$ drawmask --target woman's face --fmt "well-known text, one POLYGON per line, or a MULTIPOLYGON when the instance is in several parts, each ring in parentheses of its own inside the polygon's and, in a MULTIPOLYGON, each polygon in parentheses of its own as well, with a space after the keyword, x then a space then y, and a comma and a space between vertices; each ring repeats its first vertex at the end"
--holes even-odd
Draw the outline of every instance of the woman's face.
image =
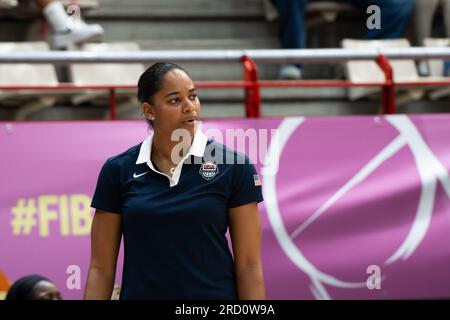
POLYGON ((61 294, 57 288, 53 283, 43 280, 44 281, 40 281, 34 286, 33 291, 33 300, 60 300, 62 299, 61 294))
POLYGON ((153 117, 153 127, 155 131, 170 135, 177 129, 187 129, 193 135, 195 131, 195 127, 196 123, 199 118, 201 109, 200 102, 197 96, 197 90, 191 78, 183 71, 179 69, 173 69, 164 76, 162 88, 156 93, 152 97, 153 104, 143 103, 143 111, 147 118, 153 117))

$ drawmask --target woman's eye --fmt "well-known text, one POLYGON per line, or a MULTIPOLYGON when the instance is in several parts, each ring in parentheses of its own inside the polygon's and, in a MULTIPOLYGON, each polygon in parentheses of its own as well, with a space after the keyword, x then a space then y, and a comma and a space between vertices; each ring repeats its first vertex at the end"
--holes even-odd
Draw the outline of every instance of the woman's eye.
POLYGON ((199 96, 195 94, 196 95, 191 95, 190 98, 192 100, 194 100, 199 96))
POLYGON ((170 105, 171 104, 175 104, 179 102, 179 100, 180 99, 177 98, 169 100, 170 105))

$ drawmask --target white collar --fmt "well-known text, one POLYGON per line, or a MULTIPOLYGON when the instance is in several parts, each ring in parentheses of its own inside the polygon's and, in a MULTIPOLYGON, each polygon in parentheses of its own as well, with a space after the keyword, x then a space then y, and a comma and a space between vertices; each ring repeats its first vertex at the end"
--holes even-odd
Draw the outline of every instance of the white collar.
POLYGON ((168 178, 170 183, 170 188, 178 184, 181 173, 182 166, 186 159, 191 155, 199 157, 203 157, 205 150, 208 138, 201 130, 197 129, 194 135, 194 138, 190 148, 184 158, 178 163, 172 176, 172 177, 162 173, 154 168, 153 164, 151 160, 151 152, 153 137, 153 132, 142 142, 136 164, 141 164, 146 163, 150 169, 159 174, 163 175, 168 178))

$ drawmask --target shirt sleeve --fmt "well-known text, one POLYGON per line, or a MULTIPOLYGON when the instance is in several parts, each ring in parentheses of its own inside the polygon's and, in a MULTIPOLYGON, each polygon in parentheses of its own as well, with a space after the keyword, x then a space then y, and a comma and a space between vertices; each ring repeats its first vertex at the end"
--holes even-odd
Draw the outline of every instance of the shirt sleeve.
POLYGON ((259 176, 254 166, 246 156, 245 159, 245 163, 238 163, 234 165, 234 169, 232 186, 228 203, 228 208, 238 207, 250 203, 255 202, 259 203, 259 202, 263 201, 261 186, 261 181, 259 176))
POLYGON ((91 207, 96 208, 96 209, 113 213, 121 214, 122 211, 121 194, 120 171, 115 170, 109 159, 108 159, 103 166, 100 172, 98 179, 97 184, 94 195, 92 200, 91 207))

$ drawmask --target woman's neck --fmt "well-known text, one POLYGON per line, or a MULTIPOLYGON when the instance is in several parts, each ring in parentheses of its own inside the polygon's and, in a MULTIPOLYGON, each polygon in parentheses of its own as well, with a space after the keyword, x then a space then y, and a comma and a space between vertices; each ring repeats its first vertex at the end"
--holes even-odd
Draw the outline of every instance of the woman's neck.
POLYGON ((175 165, 186 155, 193 141, 193 134, 190 135, 190 139, 183 136, 179 141, 174 141, 171 139, 171 135, 163 134, 156 131, 154 133, 152 147, 152 160, 157 159, 162 159, 175 165), (171 153, 175 152, 175 154, 171 153))

